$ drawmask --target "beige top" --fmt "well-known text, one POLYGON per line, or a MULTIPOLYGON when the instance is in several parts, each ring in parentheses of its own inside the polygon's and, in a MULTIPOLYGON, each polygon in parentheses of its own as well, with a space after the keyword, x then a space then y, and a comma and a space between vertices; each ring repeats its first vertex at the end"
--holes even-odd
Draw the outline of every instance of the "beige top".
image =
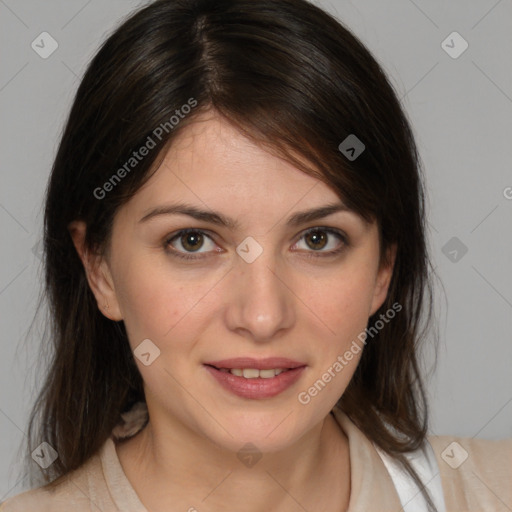
MULTIPOLYGON (((495 441, 463 437, 441 436, 429 436, 439 467, 447 512, 512 512, 512 438, 495 441), (460 465, 467 451, 468 456, 460 465)), ((68 478, 53 492, 40 488, 28 491, 9 499, 0 506, 0 512, 147 512, 123 471, 114 444, 118 434, 123 431, 116 427, 112 435, 104 444, 100 451, 80 468, 69 474, 68 478)), ((351 493, 348 512, 400 512, 401 504, 391 478, 383 462, 372 443, 337 406, 333 411, 337 422, 346 434, 349 442, 351 473, 351 493)), ((143 427, 147 418, 140 415, 127 431, 131 435, 143 427)))

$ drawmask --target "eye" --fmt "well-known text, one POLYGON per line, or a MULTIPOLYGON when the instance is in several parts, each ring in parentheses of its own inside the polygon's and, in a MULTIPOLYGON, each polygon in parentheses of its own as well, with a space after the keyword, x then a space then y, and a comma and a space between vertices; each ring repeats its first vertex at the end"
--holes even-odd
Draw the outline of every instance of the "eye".
POLYGON ((314 227, 305 232, 294 247, 301 250, 304 249, 309 253, 308 256, 329 256, 340 253, 349 244, 346 235, 342 232, 332 228, 314 227), (300 247, 300 242, 305 241, 305 246, 300 247))
MULTIPOLYGON (((205 231, 191 228, 181 230, 165 240, 164 246, 166 250, 171 256, 183 259, 190 260, 198 259, 206 257, 208 252, 222 252, 222 249, 216 249, 216 245, 212 238, 205 231)), ((331 228, 319 227, 315 227, 306 231, 291 249, 307 252, 306 257, 326 257, 333 256, 343 251, 349 244, 347 236, 341 231, 331 228), (304 241, 306 245, 301 247, 301 241, 304 241)))
POLYGON ((203 231, 195 229, 186 229, 180 231, 166 240, 165 244, 166 248, 173 247, 171 249, 173 256, 181 257, 187 259, 195 259, 203 256, 195 256, 190 253, 197 253, 201 254, 214 250, 216 246, 211 237, 203 231))

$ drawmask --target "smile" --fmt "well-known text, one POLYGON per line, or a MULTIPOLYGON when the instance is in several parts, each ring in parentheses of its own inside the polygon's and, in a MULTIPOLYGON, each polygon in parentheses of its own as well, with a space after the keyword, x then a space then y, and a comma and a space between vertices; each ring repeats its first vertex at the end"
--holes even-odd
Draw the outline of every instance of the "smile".
POLYGON ((242 377, 249 379, 261 378, 266 379, 272 378, 276 376, 285 371, 288 371, 288 369, 279 368, 273 369, 260 369, 252 368, 238 369, 218 368, 222 372, 228 372, 235 376, 242 377))
POLYGON ((274 397, 288 389, 300 378, 306 367, 305 363, 277 357, 264 359, 240 358, 205 363, 204 366, 208 372, 222 388, 239 397, 250 399, 265 399, 274 397))

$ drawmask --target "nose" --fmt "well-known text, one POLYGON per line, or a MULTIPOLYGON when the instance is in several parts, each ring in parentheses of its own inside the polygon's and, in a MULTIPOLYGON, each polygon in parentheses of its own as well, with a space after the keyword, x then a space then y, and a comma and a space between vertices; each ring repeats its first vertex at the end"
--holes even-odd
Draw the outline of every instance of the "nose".
POLYGON ((271 341, 280 336, 294 325, 296 317, 295 308, 295 297, 288 282, 290 278, 283 264, 277 260, 270 250, 263 250, 262 254, 252 263, 248 263, 241 258, 236 259, 234 271, 230 273, 229 293, 226 311, 226 322, 229 329, 241 335, 261 343, 271 341))

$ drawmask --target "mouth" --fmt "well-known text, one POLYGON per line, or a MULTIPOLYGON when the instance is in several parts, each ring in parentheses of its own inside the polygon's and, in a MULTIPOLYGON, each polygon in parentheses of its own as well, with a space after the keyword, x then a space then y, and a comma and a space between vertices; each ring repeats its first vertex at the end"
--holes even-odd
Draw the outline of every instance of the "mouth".
POLYGON ((284 369, 282 368, 268 369, 246 368, 219 368, 213 367, 222 372, 228 372, 238 377, 242 377, 248 379, 262 378, 265 379, 272 378, 278 375, 283 372, 291 370, 288 368, 284 369))
POLYGON ((261 399, 274 397, 287 389, 297 381, 304 371, 307 364, 284 358, 269 358, 260 360, 249 358, 238 358, 234 359, 204 363, 205 368, 223 388, 240 397, 254 399, 261 399))
POLYGON ((218 369, 225 369, 229 370, 236 369, 249 369, 268 370, 272 369, 277 370, 285 370, 297 368, 302 366, 306 366, 306 363, 282 357, 270 357, 259 359, 247 357, 241 357, 235 358, 214 361, 209 361, 204 364, 212 366, 218 369))

